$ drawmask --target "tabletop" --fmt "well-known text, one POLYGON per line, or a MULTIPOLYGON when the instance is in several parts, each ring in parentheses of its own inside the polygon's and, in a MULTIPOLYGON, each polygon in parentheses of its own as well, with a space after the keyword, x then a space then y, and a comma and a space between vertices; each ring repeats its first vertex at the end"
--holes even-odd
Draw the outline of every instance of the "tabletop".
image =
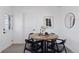
POLYGON ((58 38, 58 35, 54 34, 43 35, 38 33, 35 33, 31 35, 31 38, 38 40, 53 40, 58 38))

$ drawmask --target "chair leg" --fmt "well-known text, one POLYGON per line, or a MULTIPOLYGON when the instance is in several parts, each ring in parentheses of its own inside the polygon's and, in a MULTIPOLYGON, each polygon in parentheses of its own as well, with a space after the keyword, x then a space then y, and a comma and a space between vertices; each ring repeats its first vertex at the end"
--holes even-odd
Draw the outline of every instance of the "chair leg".
POLYGON ((26 46, 26 42, 24 48, 24 52, 25 54, 26 46))
POLYGON ((65 51, 66 54, 67 52, 65 45, 63 44, 65 51))
POLYGON ((55 42, 51 42, 52 44, 51 49, 53 54, 54 52, 55 54, 55 42))
POLYGON ((54 43, 56 44, 56 48, 57 48, 56 52, 59 53, 59 48, 57 44, 58 43, 54 43))

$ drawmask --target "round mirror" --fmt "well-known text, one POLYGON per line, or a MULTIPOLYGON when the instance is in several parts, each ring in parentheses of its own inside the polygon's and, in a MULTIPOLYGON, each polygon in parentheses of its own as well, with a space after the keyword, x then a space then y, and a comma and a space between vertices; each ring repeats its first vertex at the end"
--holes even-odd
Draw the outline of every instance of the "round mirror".
POLYGON ((75 22, 75 15, 72 13, 68 13, 67 15, 66 13, 65 20, 65 26, 68 28, 72 28, 74 26, 75 22))

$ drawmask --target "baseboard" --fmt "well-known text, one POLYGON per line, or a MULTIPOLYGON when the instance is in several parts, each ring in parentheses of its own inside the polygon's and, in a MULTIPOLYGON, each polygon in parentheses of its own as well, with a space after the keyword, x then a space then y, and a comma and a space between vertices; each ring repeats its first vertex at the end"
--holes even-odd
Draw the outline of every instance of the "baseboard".
POLYGON ((26 44, 24 43, 14 43, 11 45, 16 44, 26 44))
POLYGON ((26 42, 24 41, 25 42, 21 41, 23 42, 19 41, 20 42, 16 41, 16 43, 14 40, 13 44, 24 44, 26 42))
POLYGON ((13 42, 13 44, 25 44, 25 42, 13 42))

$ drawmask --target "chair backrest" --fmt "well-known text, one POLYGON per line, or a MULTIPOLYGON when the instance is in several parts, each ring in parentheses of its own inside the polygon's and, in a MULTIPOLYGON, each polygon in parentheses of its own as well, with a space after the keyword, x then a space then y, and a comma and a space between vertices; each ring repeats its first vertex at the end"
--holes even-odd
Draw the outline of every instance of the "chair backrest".
POLYGON ((65 40, 63 40, 62 43, 63 44, 67 41, 65 40))
POLYGON ((28 43, 34 43, 32 41, 25 39, 25 42, 28 43))
POLYGON ((62 40, 64 39, 56 39, 61 42, 56 43, 59 44, 64 44, 66 41, 66 39, 62 40))
POLYGON ((30 35, 34 34, 35 33, 31 33, 28 35, 28 39, 31 39, 30 35))

